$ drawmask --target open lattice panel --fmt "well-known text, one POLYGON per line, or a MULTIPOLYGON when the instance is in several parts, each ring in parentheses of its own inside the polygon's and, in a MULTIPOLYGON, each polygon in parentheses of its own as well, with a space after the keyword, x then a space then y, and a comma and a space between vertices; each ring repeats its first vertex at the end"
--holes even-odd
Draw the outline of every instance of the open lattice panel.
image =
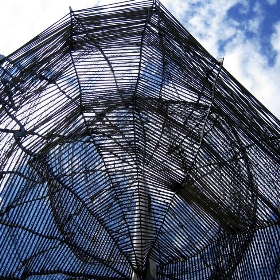
POLYGON ((279 239, 280 167, 280 122, 222 67, 222 63, 213 58, 158 1, 132 1, 71 12, 18 50, 0 61, 0 279, 264 279, 278 279, 280 275, 279 239))

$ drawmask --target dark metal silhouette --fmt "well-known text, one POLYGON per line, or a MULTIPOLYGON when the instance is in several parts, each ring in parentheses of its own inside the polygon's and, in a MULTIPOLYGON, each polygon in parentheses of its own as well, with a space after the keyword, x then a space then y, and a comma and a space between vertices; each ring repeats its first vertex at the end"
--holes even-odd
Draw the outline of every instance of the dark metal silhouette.
POLYGON ((280 122, 222 67, 222 62, 213 58, 158 1, 128 1, 122 3, 72 12, 8 57, 1 57, 0 80, 0 278, 7 279, 276 279, 280 276, 279 239, 280 122))

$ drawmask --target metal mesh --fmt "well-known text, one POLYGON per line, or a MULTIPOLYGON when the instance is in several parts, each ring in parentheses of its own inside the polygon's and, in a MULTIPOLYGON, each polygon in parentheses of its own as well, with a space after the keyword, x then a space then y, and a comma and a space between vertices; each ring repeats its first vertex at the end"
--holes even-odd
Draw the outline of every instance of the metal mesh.
POLYGON ((172 16, 158 1, 128 1, 117 4, 71 12, 17 51, 0 61, 0 236, 0 279, 11 279, 276 279, 280 277, 279 236, 280 170, 280 122, 226 71, 172 16))

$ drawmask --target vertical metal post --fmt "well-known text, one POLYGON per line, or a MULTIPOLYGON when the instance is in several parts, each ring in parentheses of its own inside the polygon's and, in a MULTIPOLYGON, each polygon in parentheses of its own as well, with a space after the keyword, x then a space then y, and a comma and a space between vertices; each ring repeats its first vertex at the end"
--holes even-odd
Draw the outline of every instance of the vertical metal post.
POLYGON ((151 198, 150 194, 149 187, 146 180, 145 175, 142 175, 142 180, 139 186, 138 192, 138 196, 136 200, 135 223, 135 228, 134 249, 136 256, 136 265, 139 270, 136 274, 136 272, 133 273, 132 280, 139 280, 143 279, 148 280, 156 280, 156 262, 149 258, 145 259, 145 251, 148 245, 149 241, 151 241, 154 235, 153 219, 151 203, 151 198))

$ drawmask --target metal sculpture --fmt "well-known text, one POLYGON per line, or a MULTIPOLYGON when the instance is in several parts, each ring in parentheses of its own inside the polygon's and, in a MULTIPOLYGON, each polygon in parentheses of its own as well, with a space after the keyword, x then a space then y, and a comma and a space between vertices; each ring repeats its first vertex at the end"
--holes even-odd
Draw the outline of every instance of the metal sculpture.
POLYGON ((73 11, 18 50, 0 61, 0 154, 0 277, 6 279, 263 279, 275 279, 280 276, 279 238, 280 122, 222 67, 222 62, 213 58, 158 1, 133 1, 77 11, 73 11))

